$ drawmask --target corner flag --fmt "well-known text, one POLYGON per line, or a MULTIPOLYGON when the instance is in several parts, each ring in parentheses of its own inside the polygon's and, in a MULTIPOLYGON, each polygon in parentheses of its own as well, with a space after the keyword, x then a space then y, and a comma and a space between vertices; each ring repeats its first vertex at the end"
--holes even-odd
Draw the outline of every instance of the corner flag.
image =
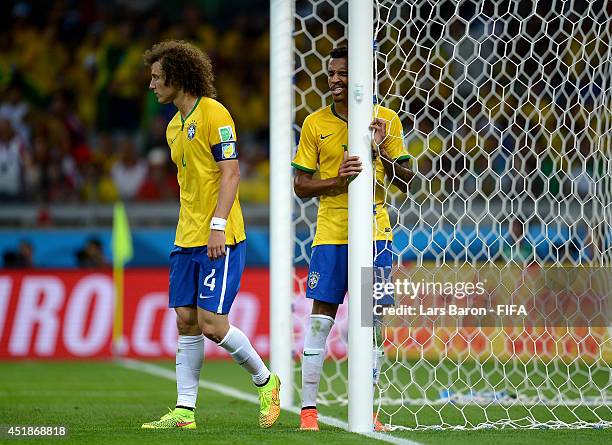
POLYGON ((127 344, 124 338, 123 327, 124 280, 124 264, 132 258, 133 254, 132 240, 128 220, 124 206, 122 202, 116 202, 114 206, 112 238, 113 277, 115 292, 115 304, 113 334, 113 354, 120 356, 124 354, 127 350, 127 344))
POLYGON ((129 222, 122 202, 117 202, 114 206, 113 220, 112 241, 113 266, 115 268, 119 266, 121 267, 132 258, 133 255, 132 240, 129 226, 129 222))

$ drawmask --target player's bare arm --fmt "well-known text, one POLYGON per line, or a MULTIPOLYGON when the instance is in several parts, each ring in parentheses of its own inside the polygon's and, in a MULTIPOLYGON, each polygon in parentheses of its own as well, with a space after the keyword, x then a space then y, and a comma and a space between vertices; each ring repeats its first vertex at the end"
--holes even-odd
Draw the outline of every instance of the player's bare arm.
POLYGON ((307 198, 325 195, 330 196, 334 196, 348 192, 348 183, 363 170, 362 163, 358 156, 350 156, 345 151, 344 157, 339 168, 337 177, 325 179, 314 179, 312 173, 296 170, 296 175, 294 179, 294 190, 297 196, 301 198, 307 198))
POLYGON ((407 161, 397 162, 389 155, 385 148, 391 139, 387 134, 387 123, 384 119, 376 118, 372 122, 369 127, 373 132, 373 151, 375 156, 380 156, 381 161, 386 175, 397 188, 405 194, 408 189, 408 185, 414 174, 409 168, 409 164, 407 161))
MULTIPOLYGON (((227 219, 234 201, 238 189, 240 178, 240 173, 238 160, 225 160, 218 163, 221 173, 219 194, 216 208, 214 213, 214 217, 227 219)), ((207 253, 209 258, 216 259, 225 255, 225 244, 226 240, 224 231, 212 229, 210 235, 207 246, 207 253)))

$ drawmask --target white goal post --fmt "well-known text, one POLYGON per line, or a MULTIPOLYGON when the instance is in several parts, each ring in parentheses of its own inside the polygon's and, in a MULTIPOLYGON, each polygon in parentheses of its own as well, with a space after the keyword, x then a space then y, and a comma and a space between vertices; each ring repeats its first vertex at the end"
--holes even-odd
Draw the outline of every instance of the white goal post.
MULTIPOLYGON (((349 37, 349 58, 353 64, 355 74, 350 78, 349 121, 349 145, 351 155, 357 155, 364 160, 364 172, 349 187, 349 294, 360 296, 350 308, 349 349, 351 358, 349 362, 349 398, 352 402, 349 406, 349 430, 354 431, 371 431, 373 390, 372 385, 363 386, 362 382, 371 380, 372 366, 372 328, 362 326, 361 304, 362 276, 361 270, 372 266, 372 235, 371 202, 360 197, 373 195, 373 183, 368 126, 372 118, 373 76, 373 51, 361 51, 364 47, 372 49, 373 35, 372 0, 353 0, 349 12, 349 26, 361 30, 349 37)), ((271 272, 270 301, 271 367, 285 383, 281 396, 282 406, 290 406, 293 401, 293 369, 291 356, 293 352, 291 324, 291 300, 293 296, 293 271, 292 226, 292 186, 290 160, 293 150, 291 139, 294 113, 291 89, 293 35, 291 24, 293 9, 293 1, 271 0, 270 5, 271 54, 270 61, 270 110, 271 170, 276 173, 271 175, 270 220, 270 268, 271 272)))
MULTIPOLYGON (((412 270, 460 267, 473 272, 506 273, 499 286, 507 287, 549 268, 570 269, 592 282, 590 290, 603 288, 603 306, 612 304, 612 124, 612 13, 604 0, 271 0, 270 103, 271 367, 283 379, 282 406, 299 405, 300 354, 311 304, 304 297, 311 245, 316 227, 317 199, 301 200, 293 195, 291 163, 305 116, 330 103, 326 69, 329 51, 340 44, 349 46, 349 151, 368 161, 371 153, 367 125, 372 117, 372 99, 398 113, 414 176, 405 195, 387 181, 383 186, 394 238, 394 263, 412 270)), ((328 405, 347 405, 350 431, 370 430, 373 409, 390 429, 569 428, 612 427, 612 334, 610 326, 572 326, 570 316, 563 320, 544 317, 542 325, 483 326, 399 324, 387 319, 378 348, 385 353, 376 387, 372 388, 372 328, 362 327, 362 304, 344 303, 330 336, 318 402, 322 413, 328 405)), ((372 264, 372 208, 373 182, 371 165, 365 164, 363 173, 349 187, 349 293, 361 303, 361 268, 372 264)))
POLYGON ((270 110, 270 136, 270 170, 276 172, 270 175, 270 349, 270 363, 272 371, 278 374, 281 381, 281 408, 293 406, 293 371, 292 340, 293 334, 291 305, 293 298, 293 233, 292 216, 293 200, 291 162, 293 142, 293 107, 292 80, 294 67, 293 62, 293 42, 292 38, 293 2, 286 0, 270 0, 270 110))
POLYGON ((372 244, 373 240, 372 202, 373 192, 373 178, 371 144, 368 127, 372 119, 373 105, 373 13, 372 0, 352 0, 348 7, 348 30, 356 30, 348 33, 348 56, 350 63, 349 85, 348 140, 349 154, 359 156, 362 161, 363 171, 349 185, 348 214, 348 306, 349 312, 348 349, 348 424, 350 431, 363 432, 372 431, 372 415, 373 387, 371 383, 372 377, 372 349, 373 345, 372 328, 364 324, 364 320, 372 318, 371 310, 366 314, 361 312, 367 310, 361 301, 371 297, 364 293, 362 269, 372 268, 373 260, 372 244))

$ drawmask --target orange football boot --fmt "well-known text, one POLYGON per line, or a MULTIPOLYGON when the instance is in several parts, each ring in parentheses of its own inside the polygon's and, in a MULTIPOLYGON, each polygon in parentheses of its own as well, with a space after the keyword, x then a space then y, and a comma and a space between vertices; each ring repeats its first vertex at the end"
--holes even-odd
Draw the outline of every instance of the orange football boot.
POLYGON ((310 408, 301 410, 301 421, 300 430, 319 431, 318 422, 318 413, 316 408, 310 408))
POLYGON ((375 412, 373 415, 374 429, 374 431, 379 432, 388 432, 388 428, 386 427, 378 420, 377 415, 375 412))

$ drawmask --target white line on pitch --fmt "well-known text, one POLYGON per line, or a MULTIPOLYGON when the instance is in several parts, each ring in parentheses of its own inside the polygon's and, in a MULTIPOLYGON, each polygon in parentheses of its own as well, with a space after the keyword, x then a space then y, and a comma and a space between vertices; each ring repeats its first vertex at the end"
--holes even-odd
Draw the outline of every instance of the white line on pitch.
MULTIPOLYGON (((130 359, 118 360, 117 363, 126 368, 142 372, 175 381, 175 372, 169 369, 153 364, 130 359)), ((253 394, 250 394, 222 384, 202 381, 198 384, 202 388, 214 391, 227 396, 259 405, 258 397, 253 394)), ((420 443, 386 434, 375 432, 366 432, 362 433, 354 433, 370 438, 398 445, 424 445, 420 443)), ((319 415, 318 420, 325 424, 348 431, 348 424, 342 420, 327 416, 319 415)), ((297 407, 290 407, 282 409, 299 415, 301 410, 297 407)))

